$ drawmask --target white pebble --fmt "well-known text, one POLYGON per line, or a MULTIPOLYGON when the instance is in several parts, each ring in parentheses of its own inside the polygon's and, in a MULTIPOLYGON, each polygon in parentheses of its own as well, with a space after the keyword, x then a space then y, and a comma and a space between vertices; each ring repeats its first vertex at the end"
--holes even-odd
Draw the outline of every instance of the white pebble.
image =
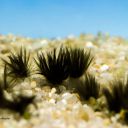
POLYGON ((67 92, 68 93, 64 93, 62 96, 62 98, 64 98, 70 96, 71 94, 67 92))
POLYGON ((102 72, 105 71, 107 71, 109 68, 109 66, 105 64, 101 66, 100 69, 102 72))
POLYGON ((55 102, 55 99, 50 99, 49 102, 53 104, 55 104, 56 100, 55 102))
POLYGON ((36 83, 37 82, 33 81, 31 83, 31 88, 36 88, 36 83))
POLYGON ((44 46, 48 44, 48 41, 46 40, 42 40, 41 43, 43 46, 44 46))
POLYGON ((36 87, 35 90, 36 92, 40 92, 42 90, 40 88, 36 87))
POLYGON ((50 93, 49 92, 49 97, 52 97, 53 95, 54 93, 55 95, 56 89, 54 88, 53 87, 50 93))
POLYGON ((33 94, 32 90, 22 90, 22 94, 26 96, 32 96, 33 94))
POLYGON ((90 41, 86 43, 86 47, 89 48, 93 48, 95 46, 91 43, 93 42, 90 42, 90 41))
POLYGON ((52 88, 51 92, 53 95, 56 91, 56 89, 54 88, 52 88))
POLYGON ((64 99, 63 98, 62 103, 65 105, 67 105, 67 101, 64 99))

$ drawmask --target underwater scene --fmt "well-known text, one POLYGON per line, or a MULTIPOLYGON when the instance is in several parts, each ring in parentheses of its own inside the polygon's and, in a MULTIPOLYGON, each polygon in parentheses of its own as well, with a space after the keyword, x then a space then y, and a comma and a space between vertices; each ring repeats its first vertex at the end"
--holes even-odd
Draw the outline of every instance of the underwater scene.
POLYGON ((128 0, 0 0, 0 128, 128 128, 128 12, 128 0))

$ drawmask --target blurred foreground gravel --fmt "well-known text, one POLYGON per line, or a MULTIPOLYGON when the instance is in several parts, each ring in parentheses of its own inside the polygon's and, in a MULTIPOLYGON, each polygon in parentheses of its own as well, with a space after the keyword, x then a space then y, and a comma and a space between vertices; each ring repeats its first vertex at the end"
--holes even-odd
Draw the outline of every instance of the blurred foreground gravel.
MULTIPOLYGON (((82 102, 80 100, 78 94, 72 93, 67 90, 61 84, 62 90, 62 94, 57 94, 55 88, 50 89, 48 85, 44 87, 40 87, 44 84, 40 76, 34 75, 29 79, 27 79, 19 83, 13 89, 13 94, 22 93, 28 95, 36 95, 35 103, 36 107, 34 105, 30 105, 28 108, 29 115, 26 114, 24 117, 20 117, 17 113, 14 113, 8 110, 0 109, 0 128, 127 128, 128 126, 123 120, 121 113, 116 114, 114 113, 110 113, 107 108, 106 102, 104 96, 101 95, 99 99, 90 98, 88 101, 82 102)), ((101 88, 105 87, 109 87, 109 82, 115 78, 122 79, 127 76, 128 72, 128 40, 124 39, 120 37, 112 37, 107 34, 99 34, 95 36, 90 34, 86 35, 82 34, 78 37, 71 36, 61 39, 62 38, 48 39, 34 39, 25 37, 15 36, 10 34, 6 36, 0 35, 0 58, 6 58, 10 52, 16 51, 19 47, 23 46, 27 48, 31 53, 31 61, 33 61, 33 57, 36 57, 36 53, 39 51, 48 51, 55 47, 59 47, 62 45, 69 47, 78 47, 87 49, 91 49, 91 51, 94 57, 94 63, 90 66, 89 71, 96 77, 97 81, 101 84, 101 88)), ((2 77, 3 69, 2 61, 0 61, 0 74, 2 77)), ((34 68, 36 66, 32 63, 34 68)))

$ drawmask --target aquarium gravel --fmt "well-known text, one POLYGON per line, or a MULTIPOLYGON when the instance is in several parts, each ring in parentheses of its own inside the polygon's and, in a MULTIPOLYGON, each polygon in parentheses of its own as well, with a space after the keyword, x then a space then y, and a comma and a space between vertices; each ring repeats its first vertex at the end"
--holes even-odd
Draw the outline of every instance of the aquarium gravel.
MULTIPOLYGON (((7 81, 10 86, 6 89, 2 88, 4 93, 4 97, 12 103, 20 103, 20 97, 17 102, 17 97, 20 95, 27 97, 35 96, 32 102, 26 107, 22 114, 17 111, 13 111, 9 108, 0 108, 0 128, 128 128, 128 111, 127 107, 123 107, 126 102, 123 103, 119 112, 111 111, 108 106, 107 101, 103 92, 104 88, 111 89, 111 82, 115 80, 120 81, 127 82, 128 72, 128 40, 124 39, 120 37, 114 37, 107 34, 100 34, 95 36, 90 34, 82 34, 76 37, 74 36, 70 37, 50 39, 42 38, 38 39, 34 39, 26 37, 16 36, 11 34, 9 35, 0 35, 0 59, 1 57, 0 66, 1 66, 0 71, 1 81, 5 81, 3 74, 7 69, 7 81), (69 72, 67 66, 61 65, 60 64, 63 59, 73 56, 66 53, 67 57, 59 57, 62 59, 55 60, 58 62, 51 64, 49 61, 48 69, 44 72, 48 77, 50 72, 53 77, 51 77, 47 80, 43 72, 41 76, 41 74, 37 72, 38 66, 37 66, 39 54, 42 54, 46 57, 50 55, 52 50, 56 48, 56 54, 59 54, 59 49, 63 47, 68 49, 71 53, 70 48, 75 49, 83 49, 90 52, 92 57, 94 57, 93 60, 86 71, 77 78, 70 77, 70 69, 74 69, 78 62, 81 67, 83 60, 74 60, 72 64, 72 68, 69 68, 69 72), (31 65, 31 68, 28 67, 31 73, 26 75, 21 78, 17 77, 21 75, 9 75, 9 71, 12 71, 8 66, 6 70, 3 68, 9 65, 4 63, 3 59, 9 62, 8 56, 9 57, 11 53, 17 54, 17 53, 21 47, 26 49, 26 52, 30 52, 29 60, 31 65), (84 91, 89 93, 89 98, 86 99, 86 95, 78 93, 76 86, 79 86, 81 80, 83 80, 87 74, 90 74, 94 77, 91 77, 92 82, 86 81, 85 83, 90 85, 88 90, 92 89, 92 92, 84 91), (66 68, 60 72, 53 72, 56 69, 55 64, 62 66, 58 68, 66 68), (66 76, 62 78, 56 73, 60 73, 62 75, 66 76), (51 73, 49 67, 50 63, 51 65, 51 69, 54 69, 51 73), (60 81, 58 82, 56 76, 58 75, 60 81), (11 87, 11 82, 15 84, 11 87), (95 84, 96 86, 91 86, 91 84, 95 84), (94 91, 98 91, 95 94, 94 91), (55 79, 51 79, 54 77, 55 79), (83 96, 81 99, 81 95, 83 96)), ((64 64, 69 64, 70 66, 70 61, 65 61, 64 64)), ((3 99, 0 103, 3 107, 3 99)), ((46 66, 43 60, 43 66, 46 66)), ((52 60, 49 56, 50 60, 48 61, 52 60)), ((117 101, 117 106, 119 103, 117 101)))

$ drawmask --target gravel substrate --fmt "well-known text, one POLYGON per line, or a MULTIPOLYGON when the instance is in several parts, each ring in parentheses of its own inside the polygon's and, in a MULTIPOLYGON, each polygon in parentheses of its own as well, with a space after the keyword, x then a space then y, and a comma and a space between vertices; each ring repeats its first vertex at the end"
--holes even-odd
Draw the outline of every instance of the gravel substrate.
MULTIPOLYGON (((34 75, 29 78, 24 80, 19 83, 13 88, 12 93, 15 94, 21 93, 25 95, 35 95, 36 97, 34 101, 34 104, 30 104, 27 110, 26 115, 21 116, 16 113, 6 110, 0 109, 0 128, 128 128, 126 121, 124 121, 122 112, 118 113, 110 112, 108 109, 107 104, 105 98, 102 94, 98 99, 92 97, 87 101, 81 101, 79 95, 66 90, 62 83, 60 87, 62 91, 59 95, 55 87, 51 89, 42 76, 34 75), (43 84, 48 85, 43 87, 42 86, 43 84)), ((5 35, 0 35, 0 58, 6 58, 12 51, 16 51, 19 47, 23 46, 27 48, 31 53, 31 59, 33 67, 35 68, 35 65, 33 59, 36 55, 38 51, 50 51, 54 47, 59 47, 62 45, 69 47, 78 47, 87 49, 91 49, 91 52, 94 57, 94 61, 89 68, 89 72, 94 75, 101 86, 101 91, 103 87, 110 87, 109 83, 116 78, 117 79, 123 79, 127 76, 128 72, 128 41, 120 37, 111 37, 108 35, 100 34, 96 36, 90 35, 81 35, 78 37, 69 36, 69 37, 62 39, 55 39, 51 40, 45 39, 34 39, 22 37, 11 35, 3 36, 5 35)), ((1 66, 0 73, 2 79, 3 67, 2 60, 0 63, 1 66)), ((64 83, 68 83, 67 79, 64 83)))

